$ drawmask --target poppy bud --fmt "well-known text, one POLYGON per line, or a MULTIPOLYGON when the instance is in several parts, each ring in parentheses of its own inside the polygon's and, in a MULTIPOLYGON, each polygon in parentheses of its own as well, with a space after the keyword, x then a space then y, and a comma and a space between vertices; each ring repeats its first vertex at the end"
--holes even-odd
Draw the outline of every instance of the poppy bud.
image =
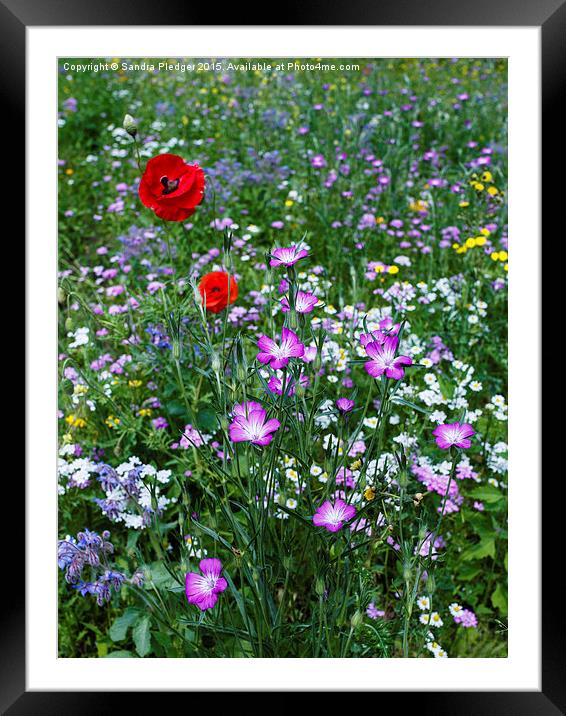
POLYGON ((316 594, 320 597, 324 595, 325 590, 325 586, 324 581, 321 577, 318 577, 315 584, 315 590, 316 594))
POLYGON ((363 614, 358 610, 356 610, 352 616, 350 622, 351 622, 351 626, 354 630, 355 629, 360 626, 363 622, 363 614))
POLYGON ((64 290, 60 287, 59 286, 57 296, 58 294, 58 300, 59 304, 64 304, 66 299, 66 294, 64 290))
POLYGON ((126 132, 131 136, 135 138, 137 134, 137 122, 130 114, 126 114, 123 121, 123 127, 126 132))
POLYGON ((173 339, 172 344, 172 352, 173 358, 175 361, 179 361, 181 357, 181 346, 179 341, 175 339, 173 339))

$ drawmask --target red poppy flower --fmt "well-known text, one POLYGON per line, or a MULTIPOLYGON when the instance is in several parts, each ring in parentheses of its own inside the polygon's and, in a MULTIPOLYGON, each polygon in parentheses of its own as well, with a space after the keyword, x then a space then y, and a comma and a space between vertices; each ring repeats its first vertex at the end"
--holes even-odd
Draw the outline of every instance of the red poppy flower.
MULTIPOLYGON (((214 313, 218 313, 228 306, 228 274, 221 271, 215 271, 207 274, 201 279, 198 287, 201 295, 206 304, 206 310, 214 313)), ((230 275, 230 304, 234 303, 238 296, 238 288, 234 277, 230 275)))
POLYGON ((172 154, 161 154, 149 160, 147 164, 139 186, 139 195, 143 204, 153 210, 159 218, 169 221, 183 221, 194 213, 196 207, 202 200, 204 195, 205 181, 204 172, 197 164, 189 165, 180 156, 172 154))

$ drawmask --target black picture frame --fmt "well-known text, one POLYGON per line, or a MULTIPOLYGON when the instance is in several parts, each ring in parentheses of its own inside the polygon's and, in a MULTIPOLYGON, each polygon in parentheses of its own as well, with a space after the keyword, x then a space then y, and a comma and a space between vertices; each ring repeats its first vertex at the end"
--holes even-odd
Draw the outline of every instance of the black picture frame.
MULTIPOLYGON (((351 0, 347 3, 291 1, 285 4, 281 25, 482 26, 533 26, 542 28, 542 113, 545 138, 541 154, 548 167, 564 167, 563 114, 559 111, 566 77, 566 0, 475 0, 474 4, 448 0, 351 0)), ((23 192, 14 192, 17 168, 22 166, 22 148, 25 144, 26 34, 27 26, 143 25, 160 26, 182 25, 193 26, 212 25, 220 10, 214 6, 194 8, 186 3, 154 3, 143 0, 0 0, 0 86, 6 151, 13 154, 7 165, 13 169, 2 173, 3 197, 10 197, 11 213, 19 196, 22 205, 18 216, 25 216, 23 192)), ((562 510, 560 473, 554 486, 543 491, 542 663, 542 691, 403 693, 404 706, 414 703, 421 713, 458 715, 477 714, 541 715, 566 713, 566 671, 564 659, 565 626, 562 583, 563 563, 561 520, 557 510, 562 510)), ((104 713, 133 708, 131 693, 77 692, 26 692, 25 675, 25 622, 24 523, 20 518, 4 534, 4 607, 0 614, 0 711, 13 716, 28 714, 54 715, 104 713)), ((549 172, 543 182, 545 226, 550 227, 562 212, 563 182, 549 172)), ((221 11, 224 25, 261 25, 265 4, 225 5, 221 11)), ((24 475, 13 476, 8 487, 11 510, 24 505, 24 475)), ((151 708, 163 695, 143 693, 144 707, 151 708)), ((386 708, 383 700, 397 699, 401 695, 381 692, 375 708, 386 708)), ((27 414, 26 437, 30 441, 32 415, 27 414)), ((537 578, 525 564, 525 579, 537 578)), ((541 344, 540 335, 531 338, 541 344)), ((529 376, 529 380, 540 380, 539 376, 529 376)), ((529 614, 524 617, 531 619, 538 615, 529 614)))

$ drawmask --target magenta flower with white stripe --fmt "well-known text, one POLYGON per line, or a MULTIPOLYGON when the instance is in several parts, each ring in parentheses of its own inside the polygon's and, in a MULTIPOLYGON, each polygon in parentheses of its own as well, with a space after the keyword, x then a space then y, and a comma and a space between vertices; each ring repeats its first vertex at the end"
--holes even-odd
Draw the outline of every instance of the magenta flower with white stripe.
POLYGON ((409 356, 395 356, 399 341, 397 337, 391 336, 387 336, 382 344, 375 342, 368 343, 365 347, 366 353, 372 359, 364 364, 365 369, 372 377, 377 378, 384 374, 386 377, 398 380, 404 377, 404 370, 402 366, 412 365, 413 361, 409 356))
POLYGON ((373 342, 383 345, 385 341, 386 335, 379 330, 374 331, 366 334, 360 334, 360 341, 361 345, 365 348, 369 344, 373 342))
MULTIPOLYGON (((300 314, 305 314, 313 311, 319 299, 313 294, 308 292, 298 291, 295 300, 295 311, 300 314)), ((286 313, 290 311, 290 306, 288 298, 284 297, 281 301, 282 312, 286 313)))
POLYGON ((274 249, 271 255, 270 266, 273 267, 283 266, 288 267, 294 265, 299 260, 308 256, 308 251, 305 249, 300 249, 297 245, 293 245, 290 247, 282 247, 274 249))
POLYGON ((252 401, 248 401, 240 404, 235 404, 232 410, 233 416, 240 416, 247 417, 252 411, 257 410, 264 410, 262 405, 260 403, 252 401))
POLYGON ((313 517, 313 524, 317 526, 321 526, 331 532, 337 532, 343 527, 344 523, 352 519, 356 513, 356 508, 352 505, 348 505, 342 499, 338 499, 333 503, 327 500, 317 509, 313 517))
MULTIPOLYGON (((280 395, 282 395, 284 391, 287 397, 292 397, 296 392, 296 382, 294 378, 288 375, 285 384, 283 384, 283 375, 279 370, 278 374, 272 375, 267 384, 269 390, 273 393, 280 395)), ((305 375, 301 375, 299 379, 299 385, 305 388, 309 386, 309 378, 305 375)))
POLYGON ((435 436, 437 445, 443 449, 448 449, 453 446, 461 448, 469 448, 472 440, 468 439, 476 433, 470 424, 457 422, 452 424, 443 424, 436 427, 432 434, 435 436))
POLYGON ((224 591, 228 585, 226 579, 221 577, 222 565, 220 560, 216 558, 208 558, 200 561, 199 566, 202 574, 192 572, 186 573, 186 596, 189 604, 195 604, 202 611, 213 608, 217 601, 219 593, 224 591))
POLYGON ((273 437, 273 433, 280 427, 280 422, 275 418, 267 420, 267 413, 258 403, 252 402, 248 403, 238 404, 233 409, 234 417, 232 422, 229 426, 229 434, 232 442, 250 442, 257 445, 264 446, 268 445, 271 441, 273 437))
POLYGON ((391 335, 398 335, 400 328, 401 323, 393 323, 393 320, 389 317, 385 317, 379 324, 380 330, 391 335))
POLYGON ((290 329, 283 327, 281 335, 281 340, 279 344, 267 336, 263 335, 259 339, 257 344, 261 351, 257 355, 257 360, 264 364, 270 364, 273 369, 279 369, 285 367, 288 363, 290 358, 295 357, 302 357, 304 354, 304 345, 299 340, 298 336, 290 329))

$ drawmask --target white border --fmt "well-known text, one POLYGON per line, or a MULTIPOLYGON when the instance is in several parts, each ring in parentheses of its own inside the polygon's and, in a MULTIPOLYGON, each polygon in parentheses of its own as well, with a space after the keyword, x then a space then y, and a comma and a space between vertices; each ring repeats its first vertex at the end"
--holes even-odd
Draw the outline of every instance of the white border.
POLYGON ((539 387, 532 384, 540 369, 538 350, 522 352, 525 326, 535 346, 540 332, 540 196, 533 188, 540 186, 540 28, 351 28, 315 27, 197 28, 72 27, 27 29, 27 357, 28 361, 27 418, 28 455, 26 485, 27 631, 27 690, 299 690, 303 689, 450 690, 540 690, 540 484, 539 387), (230 57, 370 57, 509 56, 510 318, 509 330, 510 382, 509 657, 505 659, 305 660, 164 660, 57 659, 54 543, 56 532, 55 445, 56 421, 56 166, 56 57, 80 57, 230 57))

